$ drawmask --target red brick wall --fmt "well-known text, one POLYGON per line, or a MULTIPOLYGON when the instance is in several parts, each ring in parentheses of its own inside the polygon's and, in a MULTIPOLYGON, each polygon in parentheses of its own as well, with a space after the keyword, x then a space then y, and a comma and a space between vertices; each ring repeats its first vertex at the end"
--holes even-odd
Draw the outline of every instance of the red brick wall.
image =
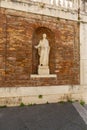
POLYGON ((80 75, 79 70, 80 66, 79 61, 79 24, 76 22, 63 19, 45 16, 22 12, 5 9, 1 9, 0 14, 0 66, 0 86, 37 86, 58 85, 79 84, 79 73, 80 75), (51 49, 50 54, 50 64, 49 62, 50 68, 50 73, 52 74, 56 74, 58 78, 31 78, 30 76, 31 74, 35 74, 37 73, 38 61, 39 56, 38 58, 37 50, 34 49, 34 45, 37 45, 42 36, 43 33, 46 33, 50 44, 51 49))

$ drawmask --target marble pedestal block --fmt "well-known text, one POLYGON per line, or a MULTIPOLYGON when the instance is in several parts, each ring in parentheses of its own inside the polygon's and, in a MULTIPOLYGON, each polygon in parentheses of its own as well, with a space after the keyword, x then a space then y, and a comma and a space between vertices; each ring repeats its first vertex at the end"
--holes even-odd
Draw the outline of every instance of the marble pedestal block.
POLYGON ((41 75, 49 75, 50 71, 49 73, 49 66, 40 66, 39 64, 38 69, 38 74, 41 75))

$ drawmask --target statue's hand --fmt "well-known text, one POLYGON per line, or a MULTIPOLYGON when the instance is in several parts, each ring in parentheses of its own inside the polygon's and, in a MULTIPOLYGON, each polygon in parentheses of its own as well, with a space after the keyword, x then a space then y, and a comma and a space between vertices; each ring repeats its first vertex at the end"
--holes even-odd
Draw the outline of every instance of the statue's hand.
POLYGON ((39 47, 35 46, 33 46, 37 49, 39 47))

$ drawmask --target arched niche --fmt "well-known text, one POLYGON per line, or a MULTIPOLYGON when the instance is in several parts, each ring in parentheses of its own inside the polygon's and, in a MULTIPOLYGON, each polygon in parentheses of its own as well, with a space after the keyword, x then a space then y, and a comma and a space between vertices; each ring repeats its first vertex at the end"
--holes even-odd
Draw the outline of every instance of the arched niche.
POLYGON ((31 52, 33 52, 32 57, 32 74, 37 74, 38 72, 39 58, 39 57, 37 49, 34 48, 35 44, 36 46, 42 38, 42 35, 45 33, 47 36, 48 42, 49 40, 50 49, 49 62, 50 74, 53 74, 54 73, 55 65, 55 36, 53 32, 48 28, 44 27, 41 27, 37 28, 34 32, 32 39, 32 44, 33 42, 32 47, 33 51, 31 52))

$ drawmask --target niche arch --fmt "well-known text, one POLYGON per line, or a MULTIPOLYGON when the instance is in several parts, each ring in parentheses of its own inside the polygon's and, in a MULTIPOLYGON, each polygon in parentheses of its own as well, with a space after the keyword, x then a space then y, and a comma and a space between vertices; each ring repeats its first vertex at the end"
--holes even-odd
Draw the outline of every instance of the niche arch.
POLYGON ((55 72, 54 73, 55 67, 55 36, 54 32, 50 31, 52 30, 46 27, 39 27, 34 31, 32 39, 32 51, 33 49, 32 58, 32 74, 37 74, 38 72, 37 73, 38 69, 39 61, 39 57, 37 49, 34 48, 35 44, 36 46, 42 38, 43 33, 45 33, 47 36, 48 42, 49 40, 50 49, 49 62, 50 74, 54 74, 55 72))

